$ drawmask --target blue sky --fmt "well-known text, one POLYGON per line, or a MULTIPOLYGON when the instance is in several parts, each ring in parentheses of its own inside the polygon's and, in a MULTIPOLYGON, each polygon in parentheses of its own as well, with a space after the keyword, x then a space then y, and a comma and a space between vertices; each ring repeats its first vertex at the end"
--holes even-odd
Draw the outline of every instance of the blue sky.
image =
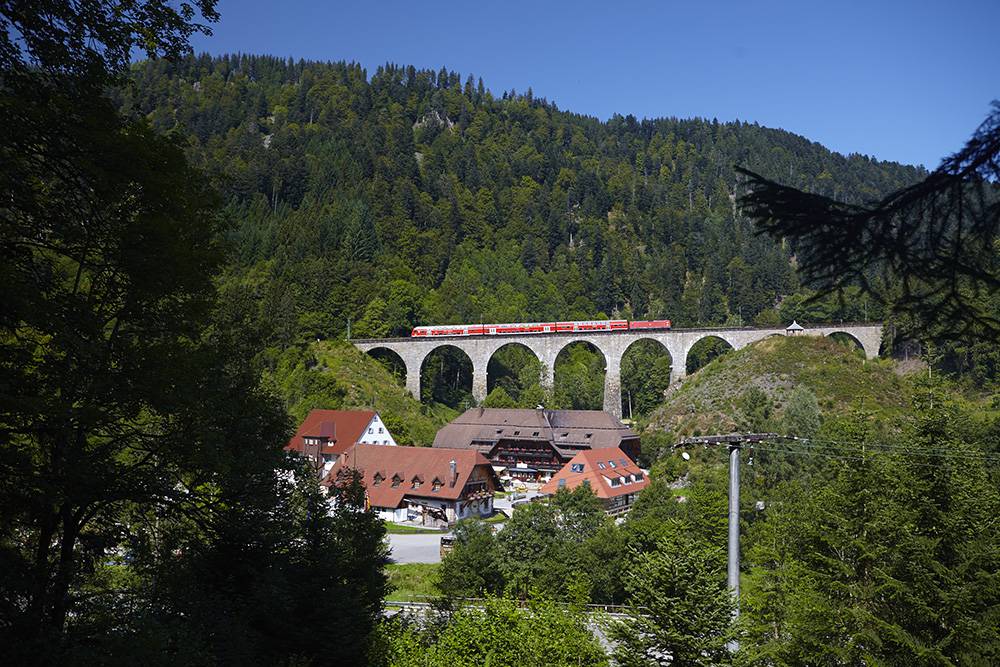
POLYGON ((891 2, 741 1, 556 2, 552 1, 457 2, 374 0, 368 2, 220 0, 221 19, 211 36, 194 39, 197 51, 261 53, 305 59, 358 61, 371 73, 385 61, 476 75, 496 94, 513 88, 549 98, 561 108, 606 119, 616 112, 649 118, 667 116, 749 120, 798 133, 843 153, 853 152, 934 168, 942 157, 958 149, 988 113, 990 100, 1000 99, 1000 0, 967 0, 891 2))

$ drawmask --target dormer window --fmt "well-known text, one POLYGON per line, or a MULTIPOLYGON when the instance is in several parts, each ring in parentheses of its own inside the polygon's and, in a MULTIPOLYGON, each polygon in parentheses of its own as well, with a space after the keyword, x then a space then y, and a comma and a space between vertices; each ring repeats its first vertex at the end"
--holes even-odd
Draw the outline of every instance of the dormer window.
POLYGON ((422 478, 418 475, 415 475, 411 481, 411 488, 416 489, 420 488, 423 482, 422 478))
POLYGON ((608 463, 611 468, 614 469, 617 467, 614 461, 613 460, 609 460, 608 463))
POLYGON ((571 466, 571 471, 577 473, 582 473, 584 470, 584 463, 572 463, 571 466))
POLYGON ((626 461, 623 459, 619 459, 619 463, 620 463, 622 467, 626 467, 627 465, 626 461))
POLYGON ((374 475, 373 480, 373 485, 375 486, 379 486, 384 480, 384 476, 380 473, 378 472, 374 475))
POLYGON ((598 465, 599 469, 603 470, 607 468, 603 462, 598 462, 598 465))
POLYGON ((516 436, 520 435, 520 431, 515 429, 514 434, 516 436))
POLYGON ((642 472, 638 472, 633 474, 635 481, 640 481, 645 478, 642 472))
POLYGON ((392 477, 392 488, 396 488, 400 486, 403 480, 402 476, 397 473, 392 477))
POLYGON ((536 431, 532 433, 533 437, 538 437, 540 432, 536 431))
POLYGON ((593 434, 591 433, 586 433, 584 437, 586 438, 584 439, 589 439, 591 438, 593 434))
POLYGON ((435 477, 432 481, 432 491, 438 492, 443 485, 442 479, 435 477))

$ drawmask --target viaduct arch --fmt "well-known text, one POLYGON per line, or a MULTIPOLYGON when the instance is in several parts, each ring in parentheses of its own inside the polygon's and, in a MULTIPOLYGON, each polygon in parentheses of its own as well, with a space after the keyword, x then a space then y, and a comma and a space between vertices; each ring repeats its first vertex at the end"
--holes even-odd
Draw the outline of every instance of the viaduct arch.
POLYGON ((605 357, 604 410, 621 418, 621 359, 632 344, 641 340, 653 340, 660 343, 671 357, 671 382, 678 382, 685 376, 688 352, 701 339, 714 336, 722 339, 736 350, 773 335, 794 335, 827 336, 838 333, 847 334, 859 342, 869 360, 879 353, 882 335, 882 324, 854 323, 805 327, 800 332, 777 327, 755 328, 677 329, 661 331, 628 331, 495 336, 370 339, 356 339, 351 341, 357 348, 366 353, 381 349, 389 350, 402 359, 406 368, 406 387, 414 397, 420 398, 420 373, 424 358, 436 348, 447 345, 461 349, 473 363, 472 393, 476 401, 482 402, 487 396, 487 366, 494 353, 509 342, 521 344, 535 354, 542 366, 541 385, 547 388, 553 387, 556 356, 567 346, 575 342, 591 343, 605 357))

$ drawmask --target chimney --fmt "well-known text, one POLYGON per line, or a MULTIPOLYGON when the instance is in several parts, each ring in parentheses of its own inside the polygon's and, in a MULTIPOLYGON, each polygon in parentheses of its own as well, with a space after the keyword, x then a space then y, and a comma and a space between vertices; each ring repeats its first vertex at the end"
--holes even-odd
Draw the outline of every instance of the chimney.
POLYGON ((449 462, 450 468, 451 478, 449 486, 454 487, 457 481, 457 462, 453 459, 449 462))

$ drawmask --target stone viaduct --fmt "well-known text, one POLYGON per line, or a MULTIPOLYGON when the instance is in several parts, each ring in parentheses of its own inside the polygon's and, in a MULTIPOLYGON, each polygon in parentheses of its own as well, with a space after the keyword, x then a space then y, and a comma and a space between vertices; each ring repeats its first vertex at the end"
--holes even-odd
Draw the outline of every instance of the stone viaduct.
POLYGON ((576 342, 587 342, 603 354, 605 363, 604 410, 621 417, 621 360, 631 345, 642 340, 651 340, 661 344, 671 358, 671 380, 676 383, 686 375, 687 356, 692 347, 701 340, 712 337, 721 339, 735 350, 770 336, 801 335, 824 336, 844 333, 854 339, 870 360, 878 355, 882 336, 882 324, 860 323, 812 326, 798 330, 791 328, 731 328, 628 331, 495 336, 455 336, 424 338, 355 339, 350 342, 366 353, 378 350, 390 350, 403 361, 406 371, 406 386, 413 396, 420 398, 420 381, 422 365, 429 354, 440 347, 451 346, 464 352, 471 362, 473 370, 472 393, 475 400, 481 403, 487 396, 487 366, 494 353, 505 345, 519 344, 531 351, 542 364, 542 385, 551 389, 556 358, 565 347, 576 342))

